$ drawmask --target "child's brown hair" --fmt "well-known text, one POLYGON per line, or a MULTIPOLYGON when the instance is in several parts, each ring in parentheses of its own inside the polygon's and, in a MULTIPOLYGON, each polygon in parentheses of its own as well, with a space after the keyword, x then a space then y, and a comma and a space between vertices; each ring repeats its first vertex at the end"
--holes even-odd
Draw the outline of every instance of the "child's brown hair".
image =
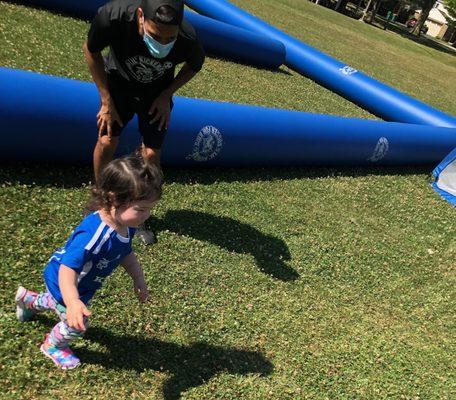
POLYGON ((158 200, 161 198, 163 177, 161 169, 154 164, 146 162, 141 156, 136 154, 116 159, 107 164, 102 171, 97 183, 92 189, 91 198, 87 206, 88 209, 93 211, 101 209, 109 210, 112 206, 116 208, 130 203, 134 201, 147 200, 151 199, 158 200))

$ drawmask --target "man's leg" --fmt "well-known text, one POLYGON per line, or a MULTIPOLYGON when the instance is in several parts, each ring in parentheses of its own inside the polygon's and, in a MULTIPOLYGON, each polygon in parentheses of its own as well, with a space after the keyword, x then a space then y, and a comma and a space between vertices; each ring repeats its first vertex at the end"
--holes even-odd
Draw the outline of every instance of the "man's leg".
POLYGON ((142 155, 144 159, 145 160, 150 163, 154 164, 160 167, 160 161, 161 151, 160 149, 156 149, 145 146, 143 142, 141 149, 142 155))
MULTIPOLYGON (((152 104, 154 99, 143 99, 142 103, 139 106, 138 118, 139 130, 142 136, 143 142, 141 150, 142 155, 145 160, 160 167, 161 155, 161 147, 167 133, 167 129, 163 128, 159 129, 160 122, 158 121, 153 122, 154 115, 149 114, 150 105, 152 104)), ((171 99, 170 106, 171 112, 173 108, 173 102, 171 99)))
MULTIPOLYGON (((144 160, 149 163, 154 164, 160 167, 160 158, 161 150, 148 147, 143 143, 141 149, 141 154, 144 160)), ((156 236, 154 232, 146 227, 146 222, 145 224, 140 225, 138 229, 136 234, 143 242, 143 243, 147 245, 156 243, 156 236)), ((150 222, 150 218, 146 221, 150 222)))
MULTIPOLYGON (((160 149, 167 132, 166 129, 160 130, 158 128, 158 122, 150 123, 152 116, 147 113, 148 108, 146 106, 146 112, 142 112, 138 113, 139 129, 143 139, 143 143, 141 149, 142 156, 146 162, 154 164, 160 168, 161 155, 161 151, 160 149)), ((141 225, 137 231, 136 235, 147 245, 156 243, 156 235, 150 228, 151 217, 144 223, 146 224, 141 225)))
POLYGON ((102 170, 113 158, 119 142, 119 136, 113 136, 109 137, 106 135, 99 137, 94 150, 93 156, 94 170, 95 180, 97 181, 100 175, 102 170))
POLYGON ((112 137, 108 136, 106 131, 99 135, 93 154, 93 163, 95 179, 97 181, 101 174, 102 169, 113 159, 119 142, 121 133, 123 129, 132 118, 134 114, 134 100, 125 86, 125 83, 114 73, 110 73, 108 76, 108 85, 110 94, 118 115, 122 121, 123 127, 116 122, 114 122, 111 128, 112 130, 112 137))

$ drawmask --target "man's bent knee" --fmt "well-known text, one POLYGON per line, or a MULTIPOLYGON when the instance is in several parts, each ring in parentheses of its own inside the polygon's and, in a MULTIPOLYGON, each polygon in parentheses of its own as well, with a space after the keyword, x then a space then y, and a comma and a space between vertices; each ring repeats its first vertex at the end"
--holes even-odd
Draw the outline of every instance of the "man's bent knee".
POLYGON ((156 149, 148 148, 150 147, 143 146, 142 148, 142 152, 144 159, 151 163, 153 163, 159 165, 160 163, 160 150, 156 149))
POLYGON ((100 147, 104 150, 104 149, 109 150, 114 150, 116 149, 119 142, 119 137, 115 136, 110 137, 106 135, 105 135, 98 137, 98 143, 100 147))

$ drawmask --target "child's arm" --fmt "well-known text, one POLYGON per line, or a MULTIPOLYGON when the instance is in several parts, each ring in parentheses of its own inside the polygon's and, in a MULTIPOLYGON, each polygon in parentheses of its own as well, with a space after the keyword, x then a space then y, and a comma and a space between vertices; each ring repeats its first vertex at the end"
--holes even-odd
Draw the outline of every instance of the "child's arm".
POLYGON ((147 285, 144 276, 143 271, 139 263, 134 252, 132 252, 124 258, 121 263, 124 268, 131 277, 134 283, 134 289, 138 297, 141 302, 145 302, 149 296, 147 285))
POLYGON ((59 270, 59 287, 65 304, 67 309, 67 323, 72 329, 85 330, 84 320, 84 316, 90 316, 91 312, 87 308, 85 304, 79 299, 79 294, 77 288, 77 275, 76 271, 62 264, 59 270))

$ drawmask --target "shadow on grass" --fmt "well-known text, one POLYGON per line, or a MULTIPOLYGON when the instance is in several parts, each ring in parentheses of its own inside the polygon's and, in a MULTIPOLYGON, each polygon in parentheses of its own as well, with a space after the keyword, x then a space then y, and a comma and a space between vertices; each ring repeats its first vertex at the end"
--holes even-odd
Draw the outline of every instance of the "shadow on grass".
POLYGON ((292 281, 298 279, 299 274, 284 262, 291 259, 291 254, 286 244, 283 240, 273 236, 267 235, 249 225, 230 218, 217 216, 202 212, 187 210, 172 210, 167 212, 162 219, 153 219, 150 223, 152 230, 168 230, 183 235, 214 244, 231 252, 242 254, 251 254, 255 259, 260 270, 271 277, 284 281, 292 281))
MULTIPOLYGON (((258 374, 263 377, 273 373, 274 365, 260 352, 211 345, 203 342, 196 342, 186 346, 168 342, 148 337, 146 335, 136 336, 126 334, 117 335, 108 330, 98 327, 89 327, 83 339, 98 343, 106 348, 107 352, 94 351, 81 346, 75 352, 84 364, 100 365, 107 369, 135 371, 140 374, 148 369, 172 375, 163 385, 163 394, 165 400, 179 399, 182 393, 193 387, 199 386, 222 372, 237 375, 258 374)), ((41 323, 51 329, 58 320, 45 314, 40 314, 35 317, 41 323)))
POLYGON ((265 66, 254 65, 240 59, 238 60, 226 58, 219 55, 214 54, 205 48, 205 53, 211 57, 211 58, 222 62, 226 62, 238 64, 246 67, 258 70, 262 70, 284 75, 291 76, 293 75, 292 71, 287 70, 284 64, 276 68, 265 66))
MULTIPOLYGON (((184 168, 174 167, 164 167, 165 183, 170 182, 182 184, 211 184, 219 182, 250 182, 301 179, 315 179, 329 177, 360 177, 370 175, 377 176, 430 174, 437 164, 413 166, 346 167, 247 167, 240 168, 228 167, 216 167, 204 168, 188 167, 184 168)), ((72 166, 59 164, 9 163, 0 163, 0 185, 16 183, 37 186, 64 188, 77 188, 90 183, 93 179, 92 167, 86 166, 72 166)))
POLYGON ((269 375, 273 370, 273 364, 258 352, 215 346, 202 342, 194 343, 188 346, 181 345, 143 336, 115 335, 109 331, 101 328, 89 328, 85 337, 89 340, 102 344, 108 349, 107 353, 92 351, 85 348, 78 349, 77 354, 81 359, 83 363, 100 365, 107 369, 118 369, 131 370, 140 373, 146 370, 151 370, 168 373, 172 376, 163 384, 163 395, 166 400, 180 399, 181 394, 191 388, 199 386, 221 372, 238 375, 257 374, 264 376, 269 375))

